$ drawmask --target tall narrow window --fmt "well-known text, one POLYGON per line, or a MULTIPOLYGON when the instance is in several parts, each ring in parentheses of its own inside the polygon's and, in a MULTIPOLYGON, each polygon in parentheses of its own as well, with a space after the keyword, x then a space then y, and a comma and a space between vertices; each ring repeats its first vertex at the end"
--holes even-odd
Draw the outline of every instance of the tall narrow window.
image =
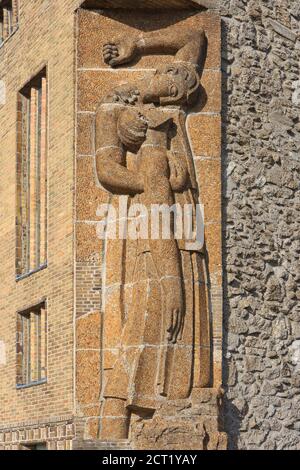
POLYGON ((17 385, 21 386, 32 385, 46 381, 46 367, 47 345, 47 324, 46 305, 44 302, 25 311, 18 313, 17 320, 17 385))
POLYGON ((0 8, 0 47, 3 42, 4 40, 4 25, 3 10, 4 9, 0 8))
POLYGON ((12 7, 11 5, 6 9, 7 19, 7 34, 8 36, 12 34, 14 27, 13 14, 12 7))
POLYGON ((33 272, 46 265, 47 239, 46 240, 47 226, 47 113, 47 85, 46 72, 45 70, 21 90, 18 96, 17 149, 17 239, 16 264, 17 277, 33 272))
POLYGON ((0 45, 13 33, 17 26, 18 18, 18 0, 0 0, 0 45))

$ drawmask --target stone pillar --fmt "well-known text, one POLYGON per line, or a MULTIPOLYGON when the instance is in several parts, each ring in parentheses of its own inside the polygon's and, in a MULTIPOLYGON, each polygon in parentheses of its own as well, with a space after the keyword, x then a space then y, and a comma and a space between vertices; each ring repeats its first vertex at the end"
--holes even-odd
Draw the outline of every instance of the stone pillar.
POLYGON ((123 10, 115 9, 120 2, 105 2, 107 9, 101 10, 102 2, 85 2, 77 14, 77 210, 76 214, 77 364, 76 389, 77 419, 81 430, 77 447, 84 448, 84 441, 90 447, 106 448, 130 446, 139 449, 226 449, 226 436, 222 431, 222 274, 221 209, 221 45, 220 17, 208 10, 192 8, 202 2, 171 0, 158 12, 158 1, 139 2, 140 9, 130 11, 130 1, 122 3, 123 10), (202 204, 204 211, 204 243, 183 240, 154 243, 148 240, 136 242, 129 239, 99 240, 96 223, 104 216, 100 204, 110 203, 116 211, 125 206, 125 214, 117 212, 118 230, 124 218, 130 223, 130 208, 134 202, 147 204, 164 202, 163 192, 183 208, 185 203, 202 204), (174 315, 171 331, 167 335, 169 306, 174 315), (147 178, 149 185, 139 190, 138 185, 147 178), (152 149, 145 158, 145 148, 150 146, 150 133, 152 149), (166 134, 165 138, 157 137, 153 130, 166 134), (171 125, 162 127, 167 118, 171 125), (151 159, 156 158, 157 165, 153 165, 151 159))

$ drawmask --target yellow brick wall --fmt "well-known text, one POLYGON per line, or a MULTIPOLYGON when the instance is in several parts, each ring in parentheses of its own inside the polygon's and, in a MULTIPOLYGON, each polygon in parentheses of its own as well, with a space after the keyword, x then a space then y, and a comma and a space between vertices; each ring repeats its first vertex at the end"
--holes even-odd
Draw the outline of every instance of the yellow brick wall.
POLYGON ((21 423, 45 421, 73 415, 73 300, 74 296, 73 273, 73 214, 74 180, 74 12, 80 0, 49 1, 35 0, 20 1, 19 28, 0 49, 0 80, 4 81, 6 88, 6 105, 0 105, 0 284, 0 340, 1 344, 0 373, 0 430, 21 423), (48 268, 16 283, 15 272, 15 203, 16 181, 16 126, 17 92, 46 65, 48 70, 49 89, 48 204, 48 268), (48 384, 16 390, 16 312, 38 302, 46 296, 48 303, 48 384))

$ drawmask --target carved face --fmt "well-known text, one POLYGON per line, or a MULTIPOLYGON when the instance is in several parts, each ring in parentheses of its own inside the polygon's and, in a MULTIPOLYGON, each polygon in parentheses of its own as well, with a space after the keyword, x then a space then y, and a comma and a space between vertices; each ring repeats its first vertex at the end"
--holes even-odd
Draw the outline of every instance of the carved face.
POLYGON ((147 92, 144 97, 144 103, 152 103, 165 105, 172 104, 185 105, 189 104, 189 96, 199 89, 200 83, 196 71, 186 65, 176 64, 177 63, 165 66, 158 69, 152 78, 147 88, 147 92))

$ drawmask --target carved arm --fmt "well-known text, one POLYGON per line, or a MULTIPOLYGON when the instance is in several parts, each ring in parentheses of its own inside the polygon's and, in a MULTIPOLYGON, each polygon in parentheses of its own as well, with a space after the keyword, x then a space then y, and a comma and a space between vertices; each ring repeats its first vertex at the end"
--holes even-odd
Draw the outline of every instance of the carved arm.
POLYGON ((174 29, 167 32, 153 32, 135 37, 126 36, 118 39, 114 39, 108 43, 104 45, 103 50, 104 61, 113 67, 130 62, 140 55, 153 54, 171 54, 175 55, 175 60, 180 61, 189 62, 196 65, 202 61, 205 53, 205 44, 206 38, 203 29, 183 31, 179 32, 174 29))
POLYGON ((117 120, 116 111, 108 106, 102 105, 98 110, 96 116, 96 168, 98 178, 103 187, 114 194, 133 195, 143 192, 143 178, 139 175, 127 169, 125 165, 126 161, 126 155, 117 133, 117 120))

